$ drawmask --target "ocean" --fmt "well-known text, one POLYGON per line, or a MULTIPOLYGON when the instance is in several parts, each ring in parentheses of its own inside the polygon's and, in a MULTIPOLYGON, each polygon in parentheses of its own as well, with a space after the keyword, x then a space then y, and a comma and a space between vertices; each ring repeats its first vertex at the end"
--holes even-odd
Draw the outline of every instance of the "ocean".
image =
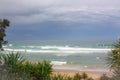
POLYGON ((63 66, 69 68, 67 67, 82 68, 104 68, 108 66, 106 60, 107 54, 111 52, 113 41, 87 41, 63 40, 43 40, 39 41, 31 40, 27 40, 25 41, 8 41, 10 42, 6 45, 4 45, 5 52, 6 51, 12 51, 17 52, 19 51, 21 55, 24 59, 32 61, 36 61, 47 60, 52 62, 50 63, 54 65, 53 66, 58 68, 63 66))

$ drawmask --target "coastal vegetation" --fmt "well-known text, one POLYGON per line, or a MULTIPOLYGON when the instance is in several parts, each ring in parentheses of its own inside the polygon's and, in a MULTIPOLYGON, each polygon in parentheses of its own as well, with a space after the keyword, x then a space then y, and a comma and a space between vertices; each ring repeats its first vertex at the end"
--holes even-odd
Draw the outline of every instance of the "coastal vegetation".
POLYGON ((81 75, 78 73, 76 73, 73 77, 65 75, 57 74, 52 74, 53 71, 52 66, 49 61, 45 61, 37 62, 33 63, 24 59, 20 56, 20 53, 16 53, 12 52, 8 54, 2 54, 0 58, 0 60, 4 62, 1 66, 0 64, 0 80, 94 80, 90 77, 87 77, 89 76, 85 73, 82 73, 81 75))
POLYGON ((101 80, 119 80, 120 78, 120 39, 117 40, 119 41, 117 41, 113 44, 113 48, 109 54, 108 55, 106 61, 107 59, 107 65, 108 63, 109 67, 113 73, 113 76, 111 77, 106 76, 106 74, 103 74, 100 79, 101 80))
POLYGON ((0 49, 3 50, 2 45, 3 44, 4 44, 8 42, 4 40, 5 35, 6 37, 6 32, 5 31, 8 26, 9 28, 10 22, 9 20, 5 19, 1 20, 3 19, 0 19, 0 49))
POLYGON ((120 78, 120 39, 117 40, 119 41, 115 41, 117 42, 113 44, 113 48, 114 47, 112 51, 110 51, 112 52, 108 54, 107 61, 111 70, 112 70, 114 74, 112 78, 114 80, 119 80, 120 78))

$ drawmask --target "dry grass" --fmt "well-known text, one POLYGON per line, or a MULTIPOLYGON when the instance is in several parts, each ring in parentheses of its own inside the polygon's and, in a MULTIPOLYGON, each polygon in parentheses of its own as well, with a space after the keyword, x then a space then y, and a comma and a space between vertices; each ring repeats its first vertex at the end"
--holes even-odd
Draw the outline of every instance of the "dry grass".
POLYGON ((54 69, 53 71, 53 75, 56 74, 67 75, 72 77, 76 74, 74 73, 78 73, 82 74, 83 72, 87 73, 89 77, 91 77, 96 80, 100 80, 99 79, 104 73, 108 75, 109 76, 113 75, 112 74, 111 72, 104 72, 90 71, 82 71, 68 70, 58 69, 54 69))

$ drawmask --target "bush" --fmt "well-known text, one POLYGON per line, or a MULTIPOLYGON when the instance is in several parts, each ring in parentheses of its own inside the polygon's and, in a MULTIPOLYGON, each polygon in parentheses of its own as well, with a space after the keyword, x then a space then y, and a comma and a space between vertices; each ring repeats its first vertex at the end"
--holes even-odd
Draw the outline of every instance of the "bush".
POLYGON ((43 62, 39 62, 36 64, 34 64, 33 69, 35 71, 32 71, 31 76, 38 78, 36 79, 45 80, 42 78, 48 78, 46 79, 50 78, 50 74, 52 73, 52 64, 51 66, 50 62, 46 61, 41 61, 43 62))
POLYGON ((103 74, 100 78, 100 80, 110 80, 110 78, 105 74, 103 74))
POLYGON ((10 79, 14 80, 18 78, 19 75, 18 75, 21 70, 21 68, 19 66, 23 64, 24 60, 20 55, 20 53, 16 52, 18 53, 11 52, 8 54, 1 54, 1 61, 5 62, 1 65, 1 73, 2 75, 0 76, 4 76, 4 78, 9 80, 10 79))
POLYGON ((82 76, 78 73, 76 73, 73 78, 73 80, 81 80, 82 78, 82 76))
POLYGON ((88 76, 85 72, 80 75, 79 73, 77 73, 75 74, 73 78, 73 80, 94 80, 90 77, 88 77, 88 76))
POLYGON ((52 72, 52 66, 49 61, 42 61, 37 63, 33 63, 26 61, 25 63, 25 61, 20 55, 20 53, 16 52, 18 53, 14 53, 12 52, 8 54, 2 54, 1 57, 2 61, 4 61, 4 64, 1 66, 3 66, 1 70, 3 70, 0 72, 4 72, 7 74, 5 74, 7 78, 9 78, 13 80, 18 80, 16 79, 22 80, 20 79, 24 80, 34 79, 33 78, 36 80, 46 80, 47 77, 47 80, 48 80, 49 77, 50 79, 50 75, 52 72))
POLYGON ((20 71, 19 67, 22 63, 23 65, 24 60, 20 55, 20 53, 16 52, 18 53, 14 53, 12 52, 8 54, 2 54, 2 56, 1 56, 3 63, 4 61, 4 66, 6 70, 10 73, 16 73, 20 71))
POLYGON ((114 49, 111 51, 112 52, 108 54, 107 61, 110 67, 113 71, 115 76, 120 76, 120 39, 115 43, 113 45, 114 49))
POLYGON ((57 75, 52 76, 51 79, 52 80, 73 80, 70 76, 57 74, 57 75))
POLYGON ((26 75, 24 76, 27 76, 29 78, 34 78, 36 80, 46 80, 47 79, 48 80, 50 77, 51 72, 52 74, 52 66, 49 61, 44 61, 36 63, 32 63, 27 61, 28 62, 26 62, 22 65, 22 69, 23 73, 21 73, 26 75))

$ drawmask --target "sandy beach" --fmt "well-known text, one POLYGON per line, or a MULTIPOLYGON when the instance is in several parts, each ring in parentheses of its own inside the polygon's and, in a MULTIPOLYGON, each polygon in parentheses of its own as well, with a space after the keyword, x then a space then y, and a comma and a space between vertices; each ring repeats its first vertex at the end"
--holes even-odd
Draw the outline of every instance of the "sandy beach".
POLYGON ((87 69, 89 68, 85 69, 79 69, 79 70, 74 68, 60 67, 58 68, 54 68, 53 70, 53 74, 58 74, 71 76, 71 77, 75 75, 75 73, 79 73, 82 74, 83 72, 87 73, 89 77, 91 77, 95 80, 99 80, 100 77, 104 74, 106 74, 108 76, 112 76, 112 72, 111 72, 107 69, 87 69))

